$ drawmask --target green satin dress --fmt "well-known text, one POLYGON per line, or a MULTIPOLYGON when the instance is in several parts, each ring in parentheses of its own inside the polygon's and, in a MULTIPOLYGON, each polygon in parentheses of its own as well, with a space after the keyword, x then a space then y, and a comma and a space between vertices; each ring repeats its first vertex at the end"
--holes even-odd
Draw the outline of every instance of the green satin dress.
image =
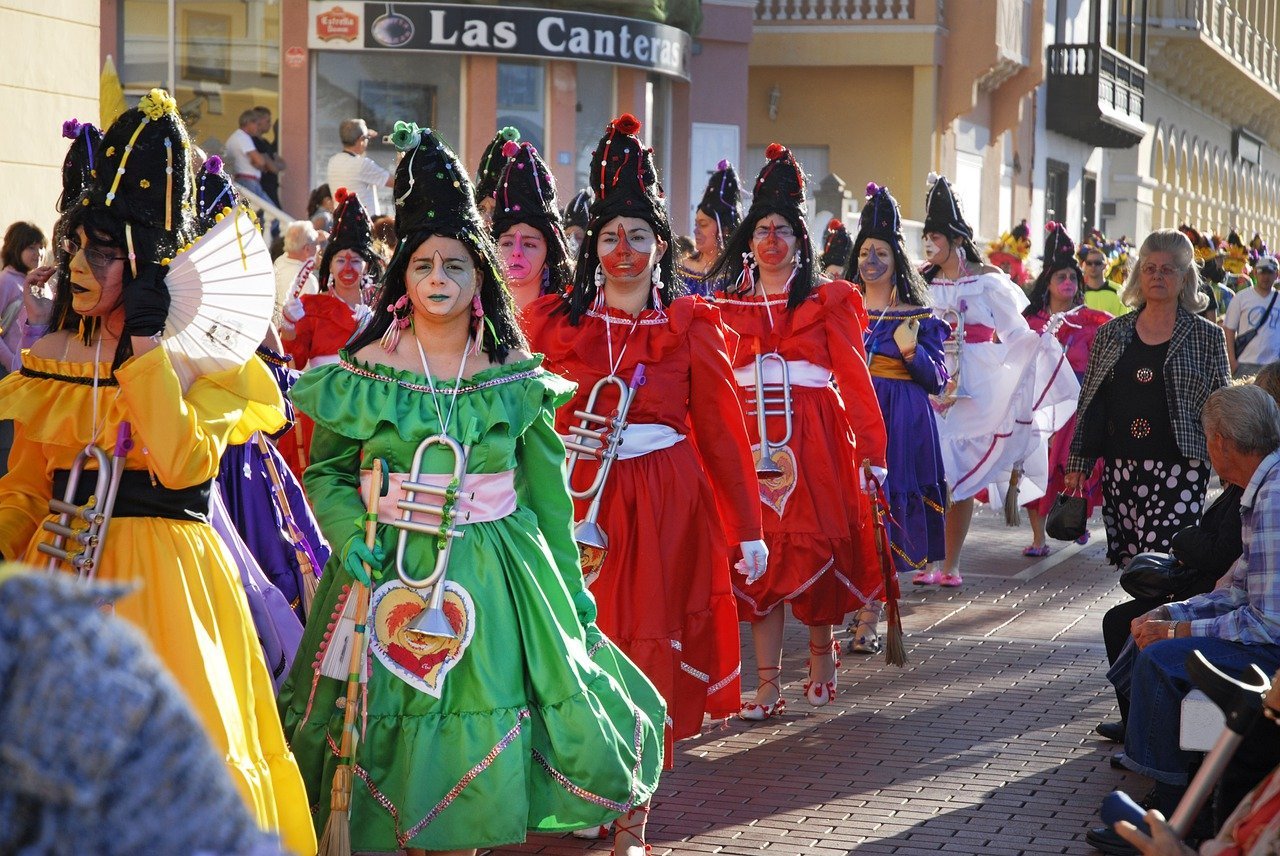
MULTIPOLYGON (((465 536, 454 541, 448 566, 445 611, 463 641, 436 649, 406 643, 402 624, 422 608, 416 592, 400 584, 393 565, 399 529, 379 524, 378 538, 388 558, 371 596, 367 692, 350 819, 353 851, 481 848, 522 841, 527 831, 556 832, 603 824, 650 799, 662 766, 665 703, 646 677, 595 628, 592 596, 584 589, 571 529, 573 508, 564 478, 564 446, 552 427, 555 409, 569 399, 573 385, 544 370, 538 357, 488 369, 460 383, 434 380, 444 414, 456 394, 450 436, 471 447, 468 473, 514 472, 515 511, 495 521, 464 524, 465 536)), ((338 706, 347 682, 322 675, 320 668, 353 581, 342 565, 343 545, 363 534, 359 475, 381 457, 392 473, 408 473, 419 441, 441 429, 424 377, 380 365, 362 366, 343 351, 340 363, 306 372, 291 392, 294 403, 316 423, 305 486, 323 531, 334 546, 298 656, 278 700, 285 729, 305 781, 317 830, 326 825, 344 715, 338 706)), ((425 577, 435 567, 435 537, 409 533, 405 566, 416 578, 425 577)), ((423 472, 450 473, 452 455, 437 445, 425 456, 423 472)))

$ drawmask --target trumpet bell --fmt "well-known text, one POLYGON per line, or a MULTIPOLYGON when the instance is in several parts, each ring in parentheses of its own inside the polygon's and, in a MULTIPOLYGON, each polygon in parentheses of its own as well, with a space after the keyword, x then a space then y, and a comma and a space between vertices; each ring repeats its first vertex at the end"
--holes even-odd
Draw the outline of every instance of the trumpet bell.
POLYGON ((408 625, 405 629, 407 633, 415 636, 456 640, 460 638, 458 634, 448 620, 442 608, 435 606, 428 606, 421 611, 408 625))
POLYGON ((594 521, 585 519, 575 525, 574 534, 575 541, 582 547, 590 547, 601 550, 607 550, 609 541, 607 535, 601 527, 594 521))

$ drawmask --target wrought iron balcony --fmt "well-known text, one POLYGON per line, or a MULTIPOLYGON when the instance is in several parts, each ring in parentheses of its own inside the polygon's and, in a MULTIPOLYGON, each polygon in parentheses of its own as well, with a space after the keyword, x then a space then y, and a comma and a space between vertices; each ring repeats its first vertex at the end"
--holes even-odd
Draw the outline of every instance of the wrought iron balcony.
POLYGON ((1146 133, 1143 117, 1146 69, 1106 45, 1091 43, 1087 44, 1053 44, 1047 50, 1047 125, 1049 129, 1102 148, 1127 148, 1139 143, 1146 133))

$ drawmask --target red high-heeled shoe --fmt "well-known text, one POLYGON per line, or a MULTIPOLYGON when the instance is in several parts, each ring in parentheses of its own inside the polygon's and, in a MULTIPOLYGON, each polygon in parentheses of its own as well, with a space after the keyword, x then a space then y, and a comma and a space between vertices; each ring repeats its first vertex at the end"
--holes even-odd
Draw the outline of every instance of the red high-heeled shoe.
POLYGON ((764 721, 783 711, 786 706, 786 701, 781 695, 779 680, 781 672, 781 667, 764 667, 756 669, 760 686, 771 685, 779 691, 779 698, 772 704, 764 704, 748 703, 743 705, 739 713, 739 718, 746 721, 764 721), (763 675, 767 672, 773 672, 773 678, 767 678, 763 675))
MULTIPOLYGON (((822 683, 817 682, 812 679, 812 659, 810 665, 810 680, 804 684, 804 690, 807 701, 814 707, 819 707, 827 705, 837 697, 837 675, 833 674, 832 680, 822 683)), ((833 639, 830 646, 816 646, 810 641, 809 648, 811 658, 817 656, 834 656, 836 669, 841 665, 838 642, 833 639)))

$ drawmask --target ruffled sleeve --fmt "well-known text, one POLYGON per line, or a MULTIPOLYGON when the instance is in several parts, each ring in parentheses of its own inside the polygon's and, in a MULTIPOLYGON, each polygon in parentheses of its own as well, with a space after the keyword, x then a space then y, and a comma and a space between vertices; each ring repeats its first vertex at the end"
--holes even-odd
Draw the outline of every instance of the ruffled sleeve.
POLYGON ((303 485, 322 533, 334 548, 330 558, 330 569, 340 567, 342 547, 353 537, 363 534, 362 521, 365 509, 361 499, 359 482, 363 444, 359 440, 334 432, 324 425, 318 423, 313 430, 310 463, 303 475, 303 485))
POLYGON ((860 331, 865 328, 865 315, 860 294, 845 281, 835 281, 822 287, 820 297, 826 310, 826 338, 831 364, 850 425, 856 436, 859 455, 870 459, 874 466, 885 467, 887 436, 883 418, 868 369, 860 331))
POLYGON ((212 479, 218 474, 220 458, 227 445, 247 442, 256 430, 272 433, 285 425, 281 393, 263 363, 255 357, 241 367, 198 377, 184 396, 165 349, 159 348, 129 360, 116 371, 124 417, 132 424, 136 444, 144 448, 149 467, 164 486, 177 489, 212 479))
POLYGON ((571 398, 575 388, 573 384, 548 373, 539 384, 544 391, 544 404, 517 442, 516 489, 518 504, 534 513, 555 565, 574 603, 579 620, 585 628, 593 624, 595 617, 594 600, 585 588, 580 566, 578 549, 573 537, 574 506, 568 490, 565 472, 565 447, 554 426, 555 411, 571 398))
POLYGON ((1029 304, 1028 298, 1005 274, 998 272, 986 272, 979 276, 977 281, 982 284, 985 305, 994 318, 994 330, 1002 343, 1011 344, 1018 338, 1032 334, 1026 318, 1021 314, 1029 304))
POLYGON ((940 394, 949 376, 944 357, 944 342, 951 337, 951 330, 947 325, 935 317, 921 319, 917 337, 916 350, 913 359, 906 364, 912 379, 930 395, 940 394))
MULTIPOLYGON (((52 481, 47 469, 45 458, 39 445, 29 440, 23 423, 15 421, 13 443, 11 448, 8 471, 0 479, 0 558, 14 560, 22 556, 40 524, 48 512, 48 502, 52 494, 52 481)), ((6 394, 5 385, 0 381, 0 398, 6 394)))
POLYGON ((716 495, 717 506, 729 541, 734 544, 762 538, 761 505, 749 439, 727 349, 726 339, 717 308, 694 298, 683 298, 672 304, 672 325, 677 328, 687 320, 690 357, 690 417, 694 439, 716 495))

